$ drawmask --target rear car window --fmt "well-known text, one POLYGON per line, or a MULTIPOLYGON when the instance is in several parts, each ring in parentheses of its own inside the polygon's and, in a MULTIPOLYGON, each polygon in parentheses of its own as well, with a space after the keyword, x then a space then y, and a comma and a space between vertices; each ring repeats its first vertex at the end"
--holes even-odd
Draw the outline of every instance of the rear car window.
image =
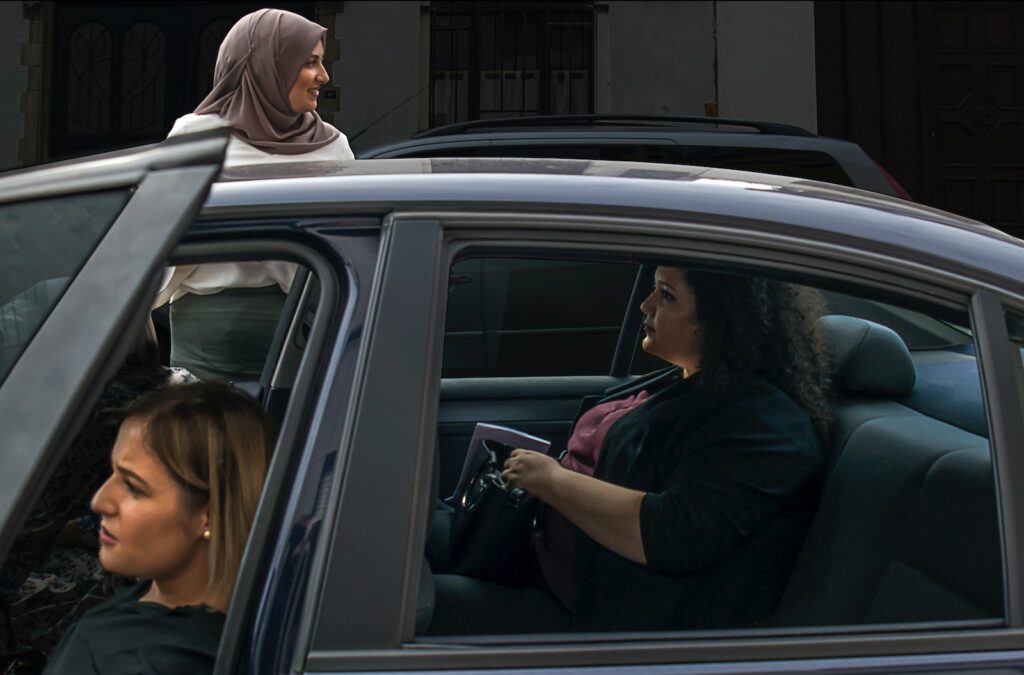
POLYGON ((4 381, 11 368, 35 333, 123 208, 129 196, 127 191, 118 190, 0 206, 0 384, 4 381))

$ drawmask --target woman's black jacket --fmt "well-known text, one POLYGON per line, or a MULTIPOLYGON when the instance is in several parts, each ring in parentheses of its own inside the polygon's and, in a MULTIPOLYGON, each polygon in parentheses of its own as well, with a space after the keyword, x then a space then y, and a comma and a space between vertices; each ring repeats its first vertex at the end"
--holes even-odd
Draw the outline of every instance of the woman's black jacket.
POLYGON ((699 373, 683 381, 676 370, 641 383, 655 397, 617 422, 606 435, 594 477, 646 493, 639 518, 647 566, 626 560, 579 532, 576 540, 574 629, 586 631, 700 629, 752 626, 765 622, 779 600, 817 504, 826 459, 807 412, 776 387, 754 375, 714 392, 701 385, 699 373))

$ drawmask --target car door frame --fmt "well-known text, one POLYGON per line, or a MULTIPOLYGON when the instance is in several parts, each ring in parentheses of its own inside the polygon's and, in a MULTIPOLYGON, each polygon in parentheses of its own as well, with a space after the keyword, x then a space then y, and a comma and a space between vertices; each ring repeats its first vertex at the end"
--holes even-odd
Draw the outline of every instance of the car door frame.
MULTIPOLYGON (((294 664, 311 672, 338 672, 363 669, 386 670, 576 667, 741 660, 783 664, 787 659, 819 658, 824 668, 850 667, 853 659, 871 656, 904 659, 918 653, 991 651, 976 661, 1005 659, 1004 650, 1024 649, 1024 629, 1019 612, 1024 603, 1021 587, 1007 582, 1005 627, 1002 621, 943 623, 939 631, 926 625, 843 628, 773 629, 686 634, 682 637, 628 633, 587 636, 516 636, 484 643, 470 639, 432 640, 429 644, 410 641, 420 568, 415 563, 423 542, 416 524, 427 519, 425 499, 408 499, 408 493, 424 494, 431 463, 422 456, 432 449, 427 438, 436 432, 420 423, 421 434, 402 455, 409 466, 420 466, 416 479, 388 486, 379 478, 372 499, 386 503, 407 494, 391 522, 375 524, 407 543, 387 561, 333 544, 334 565, 325 578, 325 589, 345 577, 365 579, 379 572, 386 563, 391 577, 374 580, 374 587, 404 588, 405 598, 384 608, 365 604, 349 605, 345 594, 326 594, 307 662, 294 664), (352 616, 365 618, 367 611, 377 612, 372 625, 349 644, 330 632, 345 628, 328 607, 344 607, 352 616)), ((916 302, 929 308, 971 313, 980 335, 985 333, 994 317, 990 307, 982 312, 973 299, 980 290, 1015 308, 1024 307, 1024 295, 1019 288, 1002 288, 959 271, 912 263, 889 252, 861 251, 824 233, 812 238, 796 238, 782 226, 755 229, 743 223, 713 225, 694 221, 692 216, 619 218, 580 207, 572 213, 443 212, 436 209, 405 213, 402 217, 443 223, 443 256, 433 248, 423 262, 421 284, 434 283, 434 314, 406 336, 439 349, 437 323, 443 328, 444 302, 436 297, 457 245, 471 240, 484 247, 494 245, 563 251, 610 252, 768 270, 810 281, 916 302)), ((982 379, 990 416, 1019 409, 1020 390, 983 373, 982 379)), ((1016 501, 1002 489, 1000 503, 1007 564, 1023 559, 1021 538, 1007 537, 1004 529, 1024 515, 1016 501)), ((1001 483, 1019 474, 1024 458, 1015 456, 1004 434, 992 436, 995 469, 1001 483)), ((432 376, 425 351, 418 372, 427 372, 427 382, 415 384, 427 396, 441 375, 436 356, 432 376)), ((356 506, 343 504, 338 517, 353 517, 356 506)), ((363 476, 351 470, 342 481, 361 481, 363 476)), ((1002 335, 992 330, 984 343, 997 343, 1002 335)), ((431 405, 418 404, 424 420, 429 418, 431 405)), ((349 450, 354 459, 365 452, 355 445, 349 450)), ((932 663, 932 657, 921 657, 921 664, 932 663)), ((1005 355, 990 364, 998 367, 1005 355)))
POLYGON ((267 357, 273 374, 272 385, 291 388, 261 497, 237 577, 213 673, 279 673, 293 657, 297 642, 282 640, 280 635, 291 633, 307 608, 308 598, 302 588, 310 566, 316 569, 323 554, 322 515, 338 455, 338 440, 345 417, 331 412, 346 409, 351 399, 353 373, 363 330, 370 281, 377 264, 380 219, 327 208, 318 213, 296 214, 294 208, 273 210, 259 204, 204 207, 190 231, 170 255, 170 264, 222 263, 229 261, 280 260, 300 264, 319 285, 314 298, 304 291, 287 324, 286 342, 291 343, 304 324, 308 308, 313 314, 301 351, 292 344, 267 357))
POLYGON ((230 135, 229 130, 220 129, 165 141, 157 145, 19 171, 0 179, 0 205, 110 190, 129 190, 131 195, 13 365, 0 389, 0 460, 0 557, 4 557, 54 466, 101 393, 99 384, 108 378, 131 346, 124 338, 132 326, 139 326, 150 307, 146 299, 155 292, 164 260, 203 203, 211 185, 220 170, 230 135))

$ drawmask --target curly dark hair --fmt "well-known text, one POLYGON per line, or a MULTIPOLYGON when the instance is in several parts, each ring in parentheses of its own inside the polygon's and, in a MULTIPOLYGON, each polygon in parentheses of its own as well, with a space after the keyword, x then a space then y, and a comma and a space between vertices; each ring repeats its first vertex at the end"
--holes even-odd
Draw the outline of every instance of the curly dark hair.
POLYGON ((754 373, 763 377, 784 392, 808 411, 820 437, 825 438, 831 416, 827 393, 829 386, 829 353, 824 330, 819 320, 824 311, 824 302, 819 293, 813 289, 769 278, 748 275, 684 269, 684 275, 695 296, 697 316, 701 329, 701 386, 712 388, 725 386, 744 373, 754 373))

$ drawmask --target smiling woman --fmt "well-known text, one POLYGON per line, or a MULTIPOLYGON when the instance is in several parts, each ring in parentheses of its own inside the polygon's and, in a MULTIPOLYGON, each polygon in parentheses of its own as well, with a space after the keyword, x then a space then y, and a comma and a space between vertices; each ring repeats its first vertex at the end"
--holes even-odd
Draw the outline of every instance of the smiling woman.
MULTIPOLYGON (((263 9, 243 17, 231 28, 221 45, 215 69, 213 89, 192 114, 179 118, 169 135, 174 136, 228 124, 235 129, 225 157, 225 167, 267 163, 353 160, 346 136, 320 118, 316 111, 321 87, 330 79, 323 62, 326 29, 296 14, 278 9, 263 9)), ((169 274, 154 308, 170 302, 171 363, 194 368, 203 379, 257 380, 285 297, 297 269, 292 263, 247 262, 178 267, 169 274), (212 348, 231 356, 216 373, 204 369, 202 355, 212 348), (200 339, 203 332, 221 335, 213 343, 200 339), (231 339, 243 332, 242 339, 231 339)))
POLYGON ((229 31, 219 49, 212 90, 192 113, 177 120, 169 135, 173 136, 228 124, 234 128, 234 136, 226 154, 225 166, 295 160, 297 155, 304 161, 353 159, 346 136, 316 115, 319 88, 330 80, 323 63, 325 28, 294 13, 275 9, 263 9, 241 18, 229 31))
POLYGON ((201 383, 160 388, 142 397, 127 411, 111 455, 112 473, 93 498, 92 507, 100 515, 100 562, 107 571, 144 580, 86 614, 64 637, 45 673, 93 673, 100 663, 104 674, 201 673, 212 671, 231 592, 261 492, 273 440, 270 424, 256 401, 224 384, 201 383))

